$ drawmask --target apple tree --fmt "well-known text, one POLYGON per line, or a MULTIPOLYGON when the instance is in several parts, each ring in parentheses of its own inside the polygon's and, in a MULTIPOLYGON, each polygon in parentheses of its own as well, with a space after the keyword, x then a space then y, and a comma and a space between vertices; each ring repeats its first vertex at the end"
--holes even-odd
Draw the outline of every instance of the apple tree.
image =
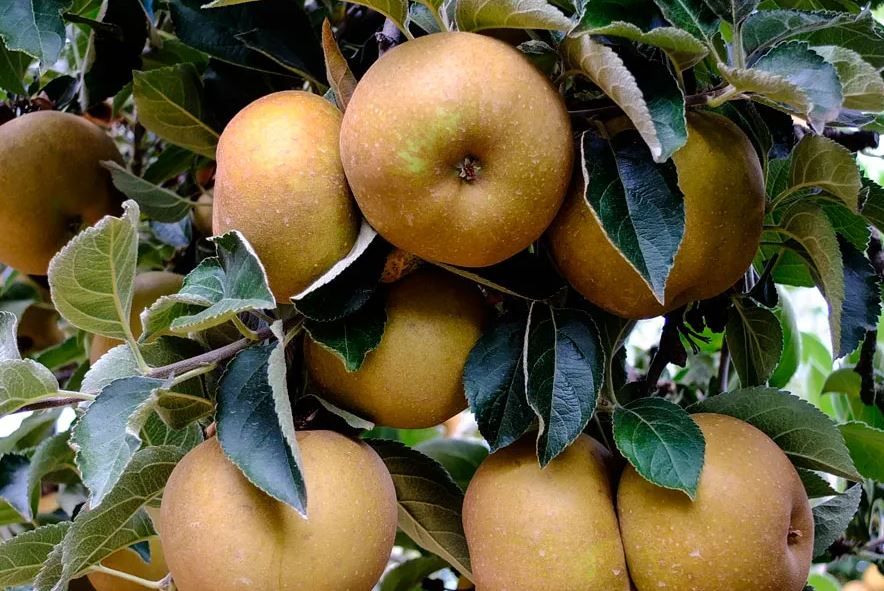
POLYGON ((17 590, 360 591, 468 590, 881 591, 884 587, 884 357, 882 310, 884 191, 878 133, 884 130, 884 8, 848 0, 0 0, 0 430, 0 587, 17 590))

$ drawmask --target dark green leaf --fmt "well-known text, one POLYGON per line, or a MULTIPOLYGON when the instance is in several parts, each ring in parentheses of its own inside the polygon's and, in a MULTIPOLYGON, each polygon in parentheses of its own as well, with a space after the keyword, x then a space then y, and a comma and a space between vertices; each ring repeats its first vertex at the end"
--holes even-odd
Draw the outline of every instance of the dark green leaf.
POLYGON ((837 494, 830 484, 818 473, 808 470, 799 468, 797 471, 807 494, 810 499, 831 496, 837 494))
POLYGON ((554 309, 544 304, 534 303, 529 313, 524 359, 527 376, 528 403, 540 420, 540 429, 537 442, 537 454, 541 466, 545 466, 578 437, 592 417, 603 378, 605 360, 595 325, 589 315, 579 310, 554 309))
POLYGON ((756 387, 737 390, 709 398, 690 407, 690 412, 708 412, 729 415, 749 423, 772 438, 792 461, 795 466, 824 472, 855 480, 859 477, 848 450, 838 429, 831 419, 809 403, 786 392, 767 387, 756 387))
POLYGON ((204 0, 173 0, 170 4, 171 13, 176 32, 181 41, 218 59, 249 68, 274 73, 296 70, 313 79, 324 82, 325 78, 324 63, 320 43, 299 3, 285 0, 266 0, 203 11, 204 0))
POLYGON ((337 320, 355 312, 368 302, 375 291, 381 276, 390 246, 373 231, 365 222, 350 253, 304 291, 292 297, 292 301, 299 312, 311 319, 321 322, 337 320))
POLYGON ((81 92, 81 103, 85 106, 92 106, 114 95, 131 81, 133 70, 140 69, 142 64, 141 55, 148 37, 149 22, 143 6, 139 0, 106 0, 102 8, 100 23, 113 27, 109 30, 103 27, 93 27, 89 48, 87 52, 81 92))
POLYGON ((529 300, 548 300, 563 290, 566 284, 544 254, 525 250, 502 262, 487 267, 475 268, 465 268, 439 263, 434 263, 451 272, 506 294, 529 300))
POLYGON ((836 357, 846 355, 857 348, 868 331, 875 329, 881 310, 881 302, 879 278, 871 263, 862 252, 849 242, 839 238, 839 243, 843 261, 845 294, 841 316, 840 346, 836 357))
POLYGON ((617 135, 609 142, 587 132, 582 135, 581 158, 586 185, 584 196, 588 204, 594 211, 611 242, 638 271, 659 301, 663 302, 666 282, 684 233, 684 198, 678 186, 677 172, 671 160, 659 165, 654 162, 645 144, 636 132, 626 131, 617 135))
POLYGON ((524 340, 527 328, 525 321, 507 321, 495 325, 485 332, 472 349, 465 365, 463 382, 470 408, 476 416, 480 431, 494 451, 515 442, 530 428, 536 416, 528 404, 523 363, 524 340))
POLYGON ((746 17, 752 13, 759 4, 759 0, 705 0, 706 3, 718 17, 732 24, 736 24, 742 22, 746 17))
POLYGON ((415 449, 438 461, 448 472, 456 483, 465 491, 476 470, 482 462, 488 455, 488 447, 477 441, 444 437, 425 441, 417 445, 415 449))
POLYGON ((863 188, 866 193, 866 197, 861 210, 863 216, 880 231, 884 231, 884 188, 879 184, 865 177, 861 179, 863 188))
POLYGON ((614 415, 614 436, 617 447, 641 476, 657 486, 683 491, 691 498, 695 496, 704 460, 705 442, 702 432, 686 411, 673 403, 660 398, 643 398, 616 408, 614 415))
POLYGON ((0 38, 0 90, 5 90, 11 93, 19 95, 26 95, 26 90, 23 81, 24 75, 32 61, 32 57, 23 52, 7 50, 0 38))
POLYGON ((274 395, 274 382, 280 379, 271 363, 271 356, 277 347, 276 342, 251 347, 240 352, 228 366, 218 388, 217 428, 219 441, 226 456, 233 461, 252 483, 271 496, 291 506, 303 515, 307 514, 306 486, 297 459, 297 451, 281 424, 281 420, 292 418, 279 416, 274 395))
POLYGON ((814 45, 834 45, 846 48, 855 52, 876 69, 881 70, 884 66, 884 27, 874 19, 870 11, 859 13, 856 22, 849 22, 802 35, 800 36, 814 45))
POLYGON ((470 576, 470 560, 461 518, 463 493, 443 467, 434 460, 398 442, 374 439, 367 441, 383 460, 393 479, 399 506, 399 526, 419 546, 443 558, 460 572, 470 576))
POLYGON ((71 4, 71 0, 5 0, 0 6, 0 40, 4 41, 7 49, 15 51, 21 51, 39 60, 42 68, 48 68, 55 62, 64 46, 66 38, 65 27, 61 15, 71 4))
POLYGON ((862 485, 855 485, 842 494, 838 495, 827 501, 813 507, 814 527, 814 558, 822 555, 832 543, 836 541, 844 532, 858 509, 862 494, 862 485))
POLYGON ((761 10, 747 17, 742 27, 743 35, 743 47, 749 58, 749 62, 764 50, 794 36, 855 22, 859 19, 860 15, 843 12, 776 9, 777 10, 761 10))
POLYGON ((433 555, 418 557, 399 564, 385 575, 378 591, 420 591, 424 588, 421 583, 427 577, 438 571, 447 567, 447 563, 438 557, 433 555))
POLYGON ((0 544, 0 586, 6 588, 17 585, 25 585, 31 582, 39 572, 54 547, 61 543, 70 526, 70 522, 62 522, 57 524, 46 525, 30 531, 24 532, 0 544))
POLYGON ((654 0, 668 21, 675 26, 683 29, 695 36, 709 40, 718 32, 718 17, 703 0, 654 0))
POLYGON ((355 371, 360 368, 367 354, 379 345, 383 336, 386 319, 386 314, 384 298, 376 294, 361 308, 349 316, 328 322, 319 322, 308 318, 303 326, 312 339, 336 354, 344 363, 349 372, 355 371))
POLYGON ((101 164, 110 171, 114 186, 125 195, 138 203, 143 213, 157 221, 166 222, 175 222, 186 216, 192 207, 192 202, 171 190, 163 188, 135 175, 115 162, 106 161, 101 164))
POLYGON ((784 345, 782 328, 778 319, 773 312, 755 303, 747 297, 733 301, 735 305, 729 310, 726 335, 729 351, 743 387, 762 385, 768 380, 780 360, 784 345))

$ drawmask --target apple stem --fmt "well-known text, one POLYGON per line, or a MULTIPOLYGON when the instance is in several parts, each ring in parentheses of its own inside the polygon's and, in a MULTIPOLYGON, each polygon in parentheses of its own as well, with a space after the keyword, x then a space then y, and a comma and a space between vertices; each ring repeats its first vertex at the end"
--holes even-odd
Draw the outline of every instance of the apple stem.
POLYGON ((481 166, 479 163, 478 159, 473 156, 467 155, 460 164, 457 164, 458 176, 467 182, 474 182, 478 177, 481 170, 481 166))

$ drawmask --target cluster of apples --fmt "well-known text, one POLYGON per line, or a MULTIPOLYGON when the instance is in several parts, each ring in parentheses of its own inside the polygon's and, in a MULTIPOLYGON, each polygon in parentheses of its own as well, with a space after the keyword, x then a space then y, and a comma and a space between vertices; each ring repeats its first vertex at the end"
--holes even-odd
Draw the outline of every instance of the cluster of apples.
MULTIPOLYGON (((231 121, 219 140, 212 231, 241 230, 260 255, 276 300, 286 303, 348 253, 356 238, 362 216, 390 243, 427 261, 470 267, 498 264, 543 238, 561 273, 587 300, 629 319, 654 316, 693 300, 714 296, 733 284, 749 265, 760 238, 764 201, 762 170, 748 139, 731 121, 711 113, 688 114, 689 142, 673 157, 685 201, 685 233, 666 287, 665 305, 658 302, 641 276, 609 240, 583 196, 582 176, 576 173, 570 118, 559 94, 519 51, 503 42, 471 33, 441 33, 406 42, 383 55, 361 79, 344 114, 320 96, 298 91, 275 93, 250 104, 231 121)), ((583 435, 543 471, 537 466, 530 437, 489 457, 467 491, 464 520, 479 591, 628 589, 630 577, 637 589, 801 591, 809 563, 814 530, 807 501, 795 470, 774 443, 752 427, 727 417, 700 415, 696 418, 707 439, 707 458, 697 498, 651 486, 628 467, 615 494, 608 460, 599 445, 583 435)), ((169 566, 180 591, 236 591, 242 589, 369 591, 381 575, 393 543, 398 512, 391 477, 377 454, 365 444, 325 430, 298 432, 309 502, 309 520, 259 491, 227 460, 215 439, 202 443, 177 466, 167 486, 158 525, 169 566)), ((384 425, 407 428, 435 425, 466 408, 461 378, 464 364, 491 312, 475 284, 429 265, 388 286, 387 323, 382 341, 355 373, 315 341, 304 344, 308 372, 332 402, 384 425)), ((119 201, 98 161, 121 159, 111 141, 96 127, 70 114, 33 112, 0 127, 0 207, 0 260, 27 273, 45 274, 49 259, 78 228, 116 210, 119 201)), ((162 282, 134 310, 180 286, 180 276, 144 278, 143 283, 162 282)))

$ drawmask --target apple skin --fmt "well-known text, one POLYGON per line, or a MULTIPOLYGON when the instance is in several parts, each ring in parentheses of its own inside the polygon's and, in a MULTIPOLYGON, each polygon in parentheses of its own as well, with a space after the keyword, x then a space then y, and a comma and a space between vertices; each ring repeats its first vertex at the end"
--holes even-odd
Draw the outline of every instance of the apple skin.
MULTIPOLYGON (((138 274, 135 279, 132 305, 130 313, 130 326, 136 339, 142 334, 142 328, 140 314, 162 296, 177 293, 183 284, 184 277, 178 274, 164 271, 151 271, 138 274)), ((90 363, 93 364, 111 349, 123 343, 123 341, 99 335, 94 335, 89 351, 90 363)))
POLYGON ((322 97, 302 91, 284 91, 265 96, 248 105, 233 118, 222 133, 218 146, 213 208, 213 231, 216 236, 231 230, 239 230, 253 246, 267 272, 271 290, 279 303, 290 303, 289 298, 302 291, 348 253, 359 231, 360 220, 343 172, 339 153, 340 111, 322 97))
POLYGON ((868 587, 860 581, 850 581, 845 583, 841 590, 842 591, 875 591, 868 587))
POLYGON ((692 301, 714 297, 732 286, 748 268, 758 248, 761 235, 766 197, 762 168, 750 141, 737 125, 724 117, 713 113, 688 113, 688 143, 673 155, 680 187, 685 198, 685 231, 666 284, 664 304, 660 304, 640 275, 610 241, 593 211, 583 197, 583 178, 576 179, 567 199, 547 234, 552 257, 563 275, 586 299, 612 313, 625 318, 636 319, 658 316, 692 301))
POLYGON ((82 117, 57 111, 37 111, 23 115, 0 126, 0 212, 0 261, 26 274, 45 275, 51 258, 81 229, 94 224, 105 215, 117 213, 120 209, 121 197, 113 186, 109 172, 100 165, 100 161, 111 160, 122 164, 122 158, 113 141, 97 126, 82 117))
POLYGON ((556 214, 568 186, 573 160, 573 141, 568 113, 556 89, 519 51, 501 41, 475 33, 449 32, 424 36, 391 49, 375 62, 358 84, 345 112, 341 132, 341 155, 348 180, 362 212, 374 228, 391 243, 424 259, 470 267, 489 266, 510 257, 538 239, 556 214))
MULTIPOLYGON (((149 541, 151 553, 151 562, 146 564, 136 552, 128 548, 120 550, 102 561, 103 566, 142 578, 149 581, 159 581, 169 573, 165 560, 162 547, 158 537, 152 537, 149 541)), ((87 578, 96 591, 148 591, 147 587, 104 573, 88 573, 87 578)))
POLYGON ((639 591, 657 591, 664 588, 684 591, 802 591, 808 576, 813 550, 814 524, 809 502, 797 472, 787 457, 769 437, 749 424, 729 416, 703 413, 691 415, 706 439, 705 461, 694 501, 683 492, 657 487, 644 479, 630 465, 622 475, 617 498, 620 527, 631 578, 639 591))
POLYGON ((386 305, 387 320, 381 343, 368 354, 359 370, 350 373, 337 355, 309 338, 305 340, 305 360, 310 375, 330 402, 380 425, 399 428, 426 428, 442 423, 467 407, 462 378, 467 357, 481 334, 490 311, 476 285, 460 277, 434 267, 425 267, 390 285, 386 305))
POLYGON ((863 574, 863 583, 868 589, 868 591, 884 591, 884 576, 876 565, 870 565, 863 574))
POLYGON ((482 463, 468 486, 464 502, 463 519, 477 591, 629 591, 629 582, 613 499, 614 492, 609 473, 610 454, 598 442, 586 435, 580 435, 576 441, 542 470, 538 465, 535 449, 535 434, 530 434, 515 443, 492 454, 482 463))
POLYGON ((382 460, 367 444, 330 431, 299 431, 297 435, 307 492, 308 520, 300 516, 295 510, 258 490, 223 453, 216 437, 208 440, 189 452, 175 468, 165 488, 161 510, 161 536, 168 563, 179 591, 371 591, 386 567, 394 541, 398 509, 392 479, 382 460))

